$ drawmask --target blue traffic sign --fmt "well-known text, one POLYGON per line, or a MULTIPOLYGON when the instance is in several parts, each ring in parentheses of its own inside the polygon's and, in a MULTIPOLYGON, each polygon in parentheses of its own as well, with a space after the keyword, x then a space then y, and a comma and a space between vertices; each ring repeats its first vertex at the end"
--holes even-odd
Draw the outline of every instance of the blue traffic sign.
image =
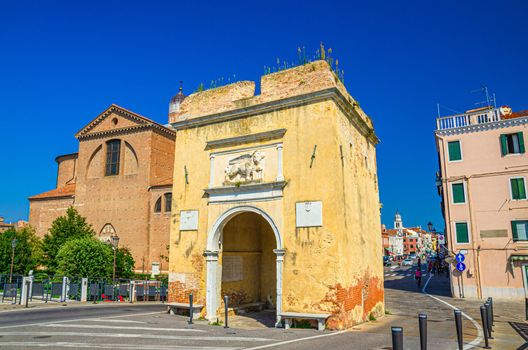
POLYGON ((462 262, 458 262, 460 263, 457 263, 456 267, 458 271, 459 270, 461 272, 462 272, 466 269, 466 265, 462 262))
POLYGON ((455 260, 460 263, 461 263, 465 260, 465 256, 463 254, 459 253, 457 255, 456 253, 455 260))

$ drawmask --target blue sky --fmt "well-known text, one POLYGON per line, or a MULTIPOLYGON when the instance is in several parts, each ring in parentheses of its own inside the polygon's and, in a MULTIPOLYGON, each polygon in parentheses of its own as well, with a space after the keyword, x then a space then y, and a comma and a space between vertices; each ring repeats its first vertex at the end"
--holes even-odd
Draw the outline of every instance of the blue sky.
POLYGON ((224 2, 174 1, 17 1, 0 2, 0 150, 0 214, 11 220, 27 218, 29 209, 27 197, 53 188, 56 180, 55 156, 78 151, 74 133, 114 102, 164 124, 170 97, 178 91, 178 81, 183 80, 186 93, 192 92, 200 83, 236 74, 237 79, 258 80, 265 65, 273 65, 277 58, 294 62, 299 45, 315 52, 321 40, 331 48, 345 71, 345 85, 373 120, 381 142, 378 147, 378 164, 383 223, 391 224, 395 209, 399 209, 406 225, 425 225, 430 219, 439 229, 443 228, 438 196, 434 184, 437 161, 433 135, 437 102, 459 111, 471 108, 484 97, 471 91, 485 85, 496 94, 498 103, 511 105, 514 110, 528 109, 528 27, 526 23, 528 1, 336 1, 224 2))

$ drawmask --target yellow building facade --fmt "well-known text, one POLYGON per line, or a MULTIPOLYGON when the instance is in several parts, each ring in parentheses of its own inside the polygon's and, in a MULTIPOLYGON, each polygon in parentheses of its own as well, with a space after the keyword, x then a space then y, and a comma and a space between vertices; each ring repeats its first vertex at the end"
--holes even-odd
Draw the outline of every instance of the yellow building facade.
POLYGON ((384 304, 381 230, 375 147, 378 142, 370 119, 353 99, 324 60, 263 76, 260 82, 260 94, 255 95, 255 82, 244 81, 192 94, 168 115, 177 133, 174 169, 169 271, 169 301, 187 303, 189 293, 193 292, 195 303, 204 305, 202 315, 214 322, 223 310, 223 295, 229 296, 229 306, 259 305, 276 311, 278 326, 281 322, 281 315, 286 312, 330 314, 326 326, 335 329, 346 328, 366 320, 370 314, 381 316, 384 312, 384 304))

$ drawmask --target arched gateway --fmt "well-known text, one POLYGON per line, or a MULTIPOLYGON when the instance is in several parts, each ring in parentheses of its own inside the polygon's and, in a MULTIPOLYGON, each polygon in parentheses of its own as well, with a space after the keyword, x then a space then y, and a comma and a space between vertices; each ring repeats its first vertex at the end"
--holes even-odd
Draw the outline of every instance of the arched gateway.
POLYGON ((217 312, 224 294, 229 295, 232 305, 236 306, 242 304, 259 302, 276 309, 277 319, 276 324, 280 323, 280 314, 282 310, 282 275, 284 254, 283 241, 280 232, 272 218, 263 210, 254 206, 237 206, 226 211, 218 217, 208 234, 207 243, 207 249, 205 253, 207 275, 206 292, 207 318, 211 321, 217 319, 217 312), (218 264, 220 255, 223 264, 218 264), (270 276, 269 271, 273 271, 275 276, 270 276))
POLYGON ((276 310, 278 326, 281 317, 308 316, 317 320, 326 319, 326 327, 334 329, 347 328, 384 312, 382 252, 375 146, 378 141, 370 120, 341 83, 327 62, 321 60, 263 76, 260 81, 260 94, 255 95, 255 82, 243 81, 191 94, 169 116, 172 127, 177 131, 175 152, 171 222, 169 284, 169 302, 187 304, 191 293, 202 315, 214 322, 222 311, 222 297, 228 294, 231 306, 248 311, 263 307, 276 310), (286 249, 290 258, 284 260, 286 249))

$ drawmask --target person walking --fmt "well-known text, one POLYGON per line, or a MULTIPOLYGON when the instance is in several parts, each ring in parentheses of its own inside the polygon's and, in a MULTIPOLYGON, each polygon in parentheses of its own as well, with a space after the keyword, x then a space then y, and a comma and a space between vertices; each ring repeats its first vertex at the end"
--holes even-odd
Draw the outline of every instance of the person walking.
POLYGON ((415 278, 418 288, 422 287, 421 286, 421 280, 422 274, 421 267, 419 264, 415 272, 415 278))

